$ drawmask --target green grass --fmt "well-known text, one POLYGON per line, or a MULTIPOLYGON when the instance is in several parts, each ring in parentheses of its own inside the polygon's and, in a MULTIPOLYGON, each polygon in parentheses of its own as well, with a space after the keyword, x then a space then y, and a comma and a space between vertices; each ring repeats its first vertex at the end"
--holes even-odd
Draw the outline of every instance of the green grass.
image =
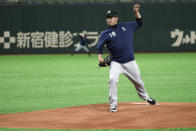
MULTIPOLYGON (((98 63, 97 56, 88 57, 88 55, 77 55, 73 56, 65 55, 11 55, 7 56, 0 56, 0 114, 24 112, 39 110, 59 108, 82 105, 102 103, 108 103, 108 68, 98 68, 98 63)), ((161 53, 159 54, 136 54, 136 60, 140 68, 143 79, 147 90, 150 96, 154 97, 159 102, 196 102, 196 53, 161 53)), ((136 101, 142 101, 137 95, 135 88, 133 86, 125 76, 121 75, 119 79, 118 88, 118 92, 119 102, 136 101)), ((180 128, 181 129, 163 129, 169 131, 192 130, 196 130, 195 128, 184 129, 180 128)), ((0 128, 0 130, 12 131, 13 130, 28 130, 26 129, 18 129, 0 128)), ((27 129, 31 131, 37 130, 42 131, 41 129, 27 129)))

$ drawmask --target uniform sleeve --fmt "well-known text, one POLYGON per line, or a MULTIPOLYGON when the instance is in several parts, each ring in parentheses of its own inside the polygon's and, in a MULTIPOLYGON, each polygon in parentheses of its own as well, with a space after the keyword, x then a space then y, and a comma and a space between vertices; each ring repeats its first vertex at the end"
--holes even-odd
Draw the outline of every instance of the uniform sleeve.
POLYGON ((125 23, 129 26, 128 27, 133 29, 134 31, 138 29, 142 26, 142 18, 136 18, 136 21, 130 22, 125 23))
POLYGON ((143 26, 142 25, 142 18, 136 18, 136 21, 139 27, 143 26))
POLYGON ((102 32, 100 35, 97 46, 97 54, 102 54, 104 46, 105 46, 107 38, 106 39, 106 34, 102 32))

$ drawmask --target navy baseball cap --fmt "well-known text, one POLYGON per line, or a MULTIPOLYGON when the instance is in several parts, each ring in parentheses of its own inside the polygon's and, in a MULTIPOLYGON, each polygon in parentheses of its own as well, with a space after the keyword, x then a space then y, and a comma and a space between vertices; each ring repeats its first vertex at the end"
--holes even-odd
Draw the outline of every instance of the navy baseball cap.
POLYGON ((117 12, 113 10, 111 10, 109 9, 106 13, 106 18, 109 17, 117 17, 117 12))

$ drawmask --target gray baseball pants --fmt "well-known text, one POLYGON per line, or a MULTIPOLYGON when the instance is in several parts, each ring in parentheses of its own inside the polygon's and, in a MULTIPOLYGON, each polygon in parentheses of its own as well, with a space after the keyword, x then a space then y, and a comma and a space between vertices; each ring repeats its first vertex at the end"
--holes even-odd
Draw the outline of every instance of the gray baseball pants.
POLYGON ((147 100, 149 97, 145 89, 144 84, 144 83, 141 77, 139 68, 135 60, 122 64, 118 63, 114 61, 112 61, 110 65, 109 76, 109 99, 110 105, 117 105, 117 87, 118 79, 120 74, 124 74, 134 85, 140 98, 144 99, 142 100, 147 100))

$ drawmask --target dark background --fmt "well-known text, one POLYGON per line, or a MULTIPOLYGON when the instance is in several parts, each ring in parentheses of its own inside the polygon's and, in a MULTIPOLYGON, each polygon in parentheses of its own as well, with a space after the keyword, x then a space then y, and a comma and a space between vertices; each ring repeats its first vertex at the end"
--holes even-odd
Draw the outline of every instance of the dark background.
MULTIPOLYGON (((58 32, 62 30, 66 32, 68 30, 72 32, 82 32, 83 30, 92 31, 96 31, 100 34, 103 30, 107 28, 105 21, 105 13, 109 8, 113 9, 117 11, 119 16, 119 22, 131 21, 135 20, 135 18, 132 9, 134 3, 84 3, 68 4, 65 3, 61 4, 8 4, 0 5, 0 37, 2 37, 4 32, 8 30, 11 32, 10 36, 17 36, 17 33, 21 31, 25 33, 28 32, 33 32, 40 31, 38 32, 54 31, 58 32)), ((190 37, 190 31, 196 31, 196 14, 195 16, 196 8, 196 3, 139 3, 141 6, 140 11, 143 18, 143 27, 139 30, 135 32, 134 37, 134 46, 135 52, 192 52, 196 51, 196 35, 195 38, 195 43, 191 43, 189 42, 182 44, 178 47, 172 47, 171 45, 175 42, 177 38, 171 38, 171 31, 178 29, 184 33, 183 36, 184 39, 186 35, 190 37)), ((17 48, 16 44, 11 44, 11 49, 4 49, 3 43, 0 43, 0 54, 17 54, 40 53, 68 53, 72 52, 75 48, 73 44, 67 48, 43 48, 39 49, 35 48, 17 48)), ((96 53, 96 45, 90 49, 90 51, 96 53)), ((74 38, 74 42, 79 40, 74 38)))

